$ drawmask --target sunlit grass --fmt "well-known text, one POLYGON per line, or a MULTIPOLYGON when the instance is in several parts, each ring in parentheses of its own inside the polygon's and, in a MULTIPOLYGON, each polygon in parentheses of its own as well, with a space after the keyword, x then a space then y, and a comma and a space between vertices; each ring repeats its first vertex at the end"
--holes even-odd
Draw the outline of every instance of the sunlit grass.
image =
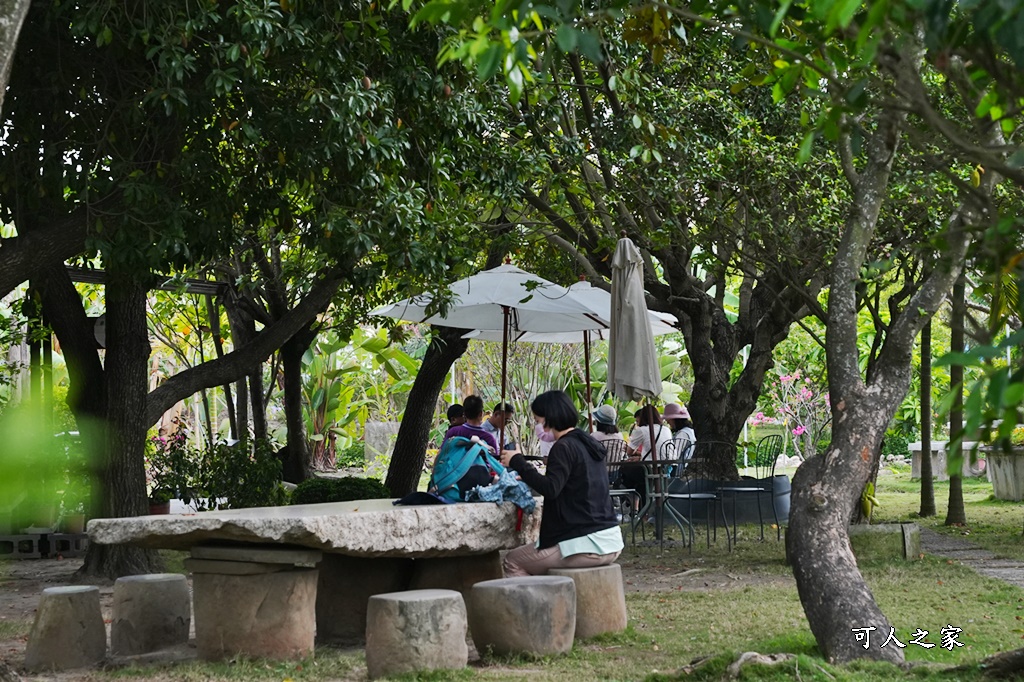
MULTIPOLYGON (((709 551, 701 543, 692 554, 680 546, 627 548, 619 563, 665 577, 656 590, 626 593, 630 622, 627 631, 577 643, 570 655, 541 658, 517 657, 486 658, 465 670, 437 672, 402 678, 412 680, 516 680, 574 682, 597 680, 683 679, 679 671, 695 659, 712 658, 707 667, 688 679, 721 679, 725 667, 744 651, 797 654, 797 659, 772 668, 757 666, 743 672, 739 680, 835 680, 864 681, 906 679, 982 679, 974 671, 948 677, 936 669, 975 662, 992 653, 1019 647, 1024 629, 1024 591, 979 575, 957 564, 933 557, 911 562, 873 562, 861 567, 879 604, 897 628, 897 636, 906 644, 910 633, 919 628, 931 632, 927 640, 938 643, 940 627, 950 624, 961 627, 963 647, 925 649, 909 644, 905 651, 908 661, 933 665, 907 673, 885 664, 827 665, 818 653, 779 541, 744 540, 729 553, 722 537, 709 551)), ((365 680, 365 661, 362 651, 321 648, 313 659, 296 663, 276 663, 253 660, 214 664, 196 662, 172 666, 139 666, 94 674, 95 679, 222 680, 365 680)))
MULTIPOLYGON (((756 526, 741 527, 740 541, 729 552, 722 528, 717 543, 706 549, 700 531, 693 553, 674 542, 627 547, 619 561, 631 575, 641 571, 640 584, 627 584, 628 630, 576 644, 569 655, 539 658, 521 657, 485 658, 464 670, 436 672, 403 677, 408 680, 528 680, 532 682, 580 682, 594 680, 719 680, 740 652, 789 653, 797 657, 773 667, 755 666, 744 669, 738 679, 871 682, 896 679, 981 680, 977 670, 942 672, 952 666, 971 665, 992 653, 1019 648, 1024 634, 1024 590, 979 575, 957 563, 934 557, 911 561, 869 561, 860 566, 877 601, 896 628, 908 661, 919 665, 908 672, 883 663, 858 663, 847 666, 831 666, 821 658, 807 623, 783 547, 766 527, 766 541, 760 543, 756 526), (939 630, 948 624, 962 628, 962 647, 925 649, 908 643, 912 631, 929 630, 928 641, 939 643, 939 630), (684 674, 695 659, 709 659, 691 674, 684 674)), ((968 528, 942 528, 948 484, 935 482, 940 517, 918 520, 919 486, 906 472, 880 476, 878 494, 883 506, 876 511, 874 522, 914 522, 982 544, 1005 556, 1024 557, 1024 543, 1020 540, 1021 505, 990 500, 991 488, 984 480, 965 480, 968 528)), ((247 659, 228 663, 201 663, 139 666, 91 673, 90 679, 169 680, 363 680, 367 677, 363 651, 319 648, 315 657, 302 662, 278 663, 247 659)), ((179 570, 180 555, 165 552, 170 570, 179 570)))
POLYGON ((991 485, 984 477, 963 479, 963 493, 967 525, 963 527, 951 527, 944 525, 948 507, 949 481, 934 481, 934 491, 937 516, 925 518, 917 516, 920 509, 920 480, 910 480, 909 472, 887 473, 879 476, 876 495, 882 504, 874 513, 873 522, 913 522, 936 531, 963 538, 1002 557, 1024 561, 1024 504, 994 499, 991 485))

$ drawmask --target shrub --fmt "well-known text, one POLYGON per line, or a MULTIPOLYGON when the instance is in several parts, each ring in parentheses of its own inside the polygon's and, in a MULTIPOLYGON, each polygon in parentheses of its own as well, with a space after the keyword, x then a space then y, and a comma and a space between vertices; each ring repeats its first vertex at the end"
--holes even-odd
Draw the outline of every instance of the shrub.
POLYGON ((269 441, 261 440, 246 448, 219 442, 205 454, 204 488, 209 497, 209 507, 239 508, 280 505, 286 503, 287 495, 281 483, 282 470, 281 462, 275 455, 269 441), (226 503, 217 501, 226 497, 226 503))
POLYGON ((336 463, 337 467, 362 467, 365 463, 365 445, 361 440, 354 443, 337 454, 336 463))
POLYGON ((387 498, 391 497, 390 492, 379 479, 371 478, 348 477, 340 478, 317 478, 313 477, 299 484, 291 495, 291 505, 359 500, 387 498))
POLYGON ((881 456, 896 456, 905 458, 910 456, 909 443, 907 436, 900 432, 893 430, 886 431, 881 448, 881 456))

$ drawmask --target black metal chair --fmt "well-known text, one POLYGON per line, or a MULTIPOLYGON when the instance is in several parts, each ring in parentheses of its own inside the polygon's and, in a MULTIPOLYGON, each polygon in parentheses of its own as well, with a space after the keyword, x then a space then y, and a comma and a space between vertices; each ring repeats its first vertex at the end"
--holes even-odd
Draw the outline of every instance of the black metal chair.
POLYGON ((713 478, 713 470, 711 454, 716 447, 728 447, 729 444, 712 442, 694 444, 687 441, 686 446, 679 449, 675 476, 670 480, 664 496, 671 509, 679 512, 679 506, 671 502, 686 502, 685 518, 689 527, 691 553, 694 537, 693 527, 694 513, 694 503, 703 503, 706 534, 706 546, 710 547, 712 534, 717 542, 717 519, 714 508, 720 512, 726 533, 729 550, 732 543, 722 503, 722 497, 713 478))
MULTIPOLYGON (((626 460, 626 442, 621 439, 610 439, 603 442, 606 452, 606 466, 608 471, 610 494, 614 508, 621 514, 622 520, 630 525, 632 536, 632 542, 635 546, 636 520, 639 513, 640 494, 635 489, 618 487, 619 483, 620 468, 626 460)), ((644 530, 641 525, 641 533, 645 540, 644 530)))
POLYGON ((736 509, 737 499, 742 496, 755 495, 760 531, 760 539, 764 541, 764 521, 761 502, 761 496, 766 494, 770 503, 777 533, 777 540, 781 540, 781 527, 775 505, 773 485, 777 460, 782 451, 783 439, 782 435, 769 435, 759 441, 755 451, 754 460, 747 469, 753 469, 754 477, 744 476, 738 483, 721 486, 718 491, 724 496, 731 495, 733 502, 733 537, 736 537, 737 518, 736 509))

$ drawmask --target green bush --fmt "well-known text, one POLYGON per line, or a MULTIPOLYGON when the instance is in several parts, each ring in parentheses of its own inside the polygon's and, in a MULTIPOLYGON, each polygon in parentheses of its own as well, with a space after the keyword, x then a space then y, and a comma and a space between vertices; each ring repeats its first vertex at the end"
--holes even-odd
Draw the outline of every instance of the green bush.
POLYGON ((299 484, 291 495, 291 505, 372 499, 391 498, 390 492, 379 479, 373 478, 345 477, 343 478, 311 478, 299 484))
POLYGON ((341 467, 362 467, 365 463, 365 445, 362 441, 358 441, 338 453, 336 457, 336 466, 341 467))
POLYGON ((281 483, 282 470, 280 461, 275 455, 272 447, 268 441, 262 440, 247 448, 220 442, 204 454, 204 488, 209 498, 210 508, 240 508, 281 505, 286 503, 287 495, 281 483), (226 497, 226 503, 217 501, 226 497))
POLYGON ((889 456, 910 457, 909 442, 908 437, 900 432, 890 429, 885 436, 881 448, 881 456, 889 456))

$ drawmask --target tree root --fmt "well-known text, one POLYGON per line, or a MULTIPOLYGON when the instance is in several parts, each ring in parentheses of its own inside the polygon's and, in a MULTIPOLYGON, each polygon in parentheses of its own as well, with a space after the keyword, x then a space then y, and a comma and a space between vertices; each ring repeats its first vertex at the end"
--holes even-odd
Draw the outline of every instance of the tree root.
POLYGON ((757 652, 744 652, 731 664, 727 667, 727 679, 737 679, 743 666, 752 664, 769 665, 775 665, 796 659, 795 654, 776 653, 778 654, 761 654, 757 652))
POLYGON ((960 666, 951 670, 955 671, 966 671, 976 668, 981 670, 986 677, 1001 679, 1019 678, 1024 677, 1024 649, 1017 649, 1012 651, 1000 652, 984 659, 978 663, 970 666, 960 666))

